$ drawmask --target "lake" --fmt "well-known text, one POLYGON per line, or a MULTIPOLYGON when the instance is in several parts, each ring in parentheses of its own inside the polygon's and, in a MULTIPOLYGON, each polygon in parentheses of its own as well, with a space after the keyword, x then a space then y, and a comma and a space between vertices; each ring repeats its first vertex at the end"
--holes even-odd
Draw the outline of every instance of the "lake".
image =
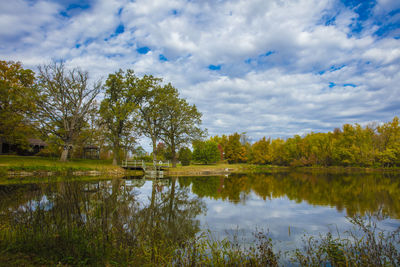
MULTIPOLYGON (((35 243, 55 242, 53 246, 61 246, 55 253, 69 244, 57 240, 60 236, 73 234, 76 229, 84 229, 84 236, 90 231, 90 239, 98 240, 91 246, 97 246, 110 236, 122 244, 126 244, 139 237, 133 233, 139 231, 145 236, 152 235, 156 239, 160 236, 178 243, 205 232, 217 240, 236 240, 245 246, 252 244, 255 232, 263 231, 272 238, 275 251, 291 251, 302 246, 304 236, 324 234, 331 231, 335 236, 342 235, 353 227, 348 218, 357 214, 377 218, 378 226, 382 229, 393 231, 400 226, 400 176, 396 174, 379 173, 365 174, 314 174, 298 172, 283 172, 279 173, 237 174, 211 177, 184 177, 153 180, 135 177, 82 181, 77 178, 65 178, 58 182, 51 182, 52 178, 42 178, 47 181, 28 184, 0 185, 0 225, 10 241, 29 242, 34 238, 35 243), (27 241, 23 235, 32 235, 27 241)), ((283 256, 283 262, 287 262, 287 257, 283 256)))

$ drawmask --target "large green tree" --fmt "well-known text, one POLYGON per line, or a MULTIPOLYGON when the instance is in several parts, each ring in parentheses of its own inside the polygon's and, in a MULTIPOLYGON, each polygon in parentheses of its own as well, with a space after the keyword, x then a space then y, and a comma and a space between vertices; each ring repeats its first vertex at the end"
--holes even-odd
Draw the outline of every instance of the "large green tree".
POLYGON ((161 138, 171 151, 172 164, 175 168, 177 159, 176 154, 176 150, 182 146, 200 138, 201 138, 204 133, 199 127, 201 123, 201 113, 198 111, 196 106, 188 104, 186 100, 179 97, 178 91, 170 84, 166 84, 164 89, 169 92, 168 97, 165 98, 160 107, 160 111, 164 119, 164 122, 162 126, 162 131, 161 138))
POLYGON ((93 107, 93 102, 100 91, 101 87, 101 82, 96 82, 89 86, 89 73, 78 68, 68 69, 63 62, 54 61, 52 63, 38 67, 39 70, 38 81, 39 98, 37 102, 37 109, 35 115, 42 131, 46 134, 52 134, 58 137, 63 147, 60 161, 67 161, 69 152, 73 148, 88 115, 93 107))
POLYGON ((162 80, 151 76, 145 76, 140 80, 140 85, 143 91, 143 97, 140 105, 138 109, 139 119, 137 124, 138 128, 143 135, 151 139, 153 151, 152 152, 154 162, 157 160, 157 143, 161 137, 163 126, 165 123, 165 114, 161 112, 165 101, 170 95, 175 93, 172 87, 162 86, 158 83, 162 80))
POLYGON ((203 141, 198 140, 193 142, 193 159, 200 162, 205 163, 203 164, 216 163, 219 159, 220 161, 220 152, 218 148, 218 144, 214 141, 211 140, 203 141))
POLYGON ((143 96, 143 89, 140 85, 140 79, 135 75, 133 70, 128 70, 126 71, 120 70, 114 74, 110 74, 105 84, 105 95, 100 107, 100 115, 103 122, 107 129, 106 134, 108 139, 112 145, 113 155, 113 164, 115 165, 120 164, 120 156, 121 144, 125 141, 129 140, 133 133, 134 125, 134 111, 138 108, 143 96))
POLYGON ((27 137, 33 134, 33 129, 31 123, 30 117, 36 108, 35 104, 37 97, 37 93, 35 85, 35 79, 34 72, 29 69, 24 69, 20 62, 6 61, 0 61, 0 138, 11 144, 26 146, 27 144, 27 137))

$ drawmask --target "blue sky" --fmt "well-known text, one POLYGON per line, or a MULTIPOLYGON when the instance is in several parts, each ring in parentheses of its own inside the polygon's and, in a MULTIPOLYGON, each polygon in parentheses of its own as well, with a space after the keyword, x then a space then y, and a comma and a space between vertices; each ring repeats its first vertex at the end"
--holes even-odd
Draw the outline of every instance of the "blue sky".
POLYGON ((196 105, 203 114, 203 127, 207 128, 210 135, 238 132, 245 132, 254 140, 267 136, 284 138, 313 131, 329 131, 346 123, 359 123, 363 125, 373 121, 386 122, 400 113, 400 0, 363 1, 309 0, 286 1, 280 0, 227 1, 193 0, 139 0, 135 1, 119 0, 60 1, 18 0, 10 1, 0 0, 0 59, 20 61, 27 67, 35 69, 37 65, 49 62, 52 58, 64 58, 70 67, 78 66, 89 71, 93 79, 106 78, 108 74, 121 69, 132 68, 138 75, 152 74, 172 83, 189 102, 196 105))

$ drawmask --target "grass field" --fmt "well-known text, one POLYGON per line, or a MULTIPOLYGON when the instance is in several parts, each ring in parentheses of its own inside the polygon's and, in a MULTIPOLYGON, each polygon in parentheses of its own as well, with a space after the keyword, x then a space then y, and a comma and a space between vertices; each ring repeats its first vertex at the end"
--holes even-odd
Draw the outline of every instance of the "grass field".
POLYGON ((60 162, 58 158, 48 158, 33 156, 0 155, 0 169, 8 171, 66 171, 70 170, 75 171, 86 171, 93 170, 104 171, 121 170, 121 168, 117 166, 114 166, 111 164, 111 160, 103 160, 81 159, 73 159, 67 162, 60 162))

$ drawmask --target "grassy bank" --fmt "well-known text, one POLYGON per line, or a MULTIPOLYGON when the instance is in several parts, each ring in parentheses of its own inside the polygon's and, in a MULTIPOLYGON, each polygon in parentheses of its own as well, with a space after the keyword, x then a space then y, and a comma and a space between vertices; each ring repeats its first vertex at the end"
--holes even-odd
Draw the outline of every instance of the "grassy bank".
MULTIPOLYGON (((10 175, 4 176, 0 176, 0 185, 15 185, 32 184, 51 183, 64 182, 65 180, 72 181, 76 180, 80 182, 87 181, 91 181, 110 180, 111 176, 106 174, 101 174, 101 173, 94 175, 88 176, 90 175, 69 175, 64 173, 45 176, 43 175, 35 175, 35 171, 32 175, 23 176, 19 175, 11 176, 10 175)), ((119 176, 112 176, 114 178, 119 179, 119 176)))
POLYGON ((117 174, 121 175, 125 173, 124 169, 118 166, 113 166, 111 160, 74 159, 72 159, 67 162, 60 162, 58 158, 48 158, 33 156, 0 155, 0 175, 6 175, 11 173, 30 174, 50 173, 53 174, 70 174, 75 173, 77 174, 91 172, 96 172, 102 174, 117 174))

